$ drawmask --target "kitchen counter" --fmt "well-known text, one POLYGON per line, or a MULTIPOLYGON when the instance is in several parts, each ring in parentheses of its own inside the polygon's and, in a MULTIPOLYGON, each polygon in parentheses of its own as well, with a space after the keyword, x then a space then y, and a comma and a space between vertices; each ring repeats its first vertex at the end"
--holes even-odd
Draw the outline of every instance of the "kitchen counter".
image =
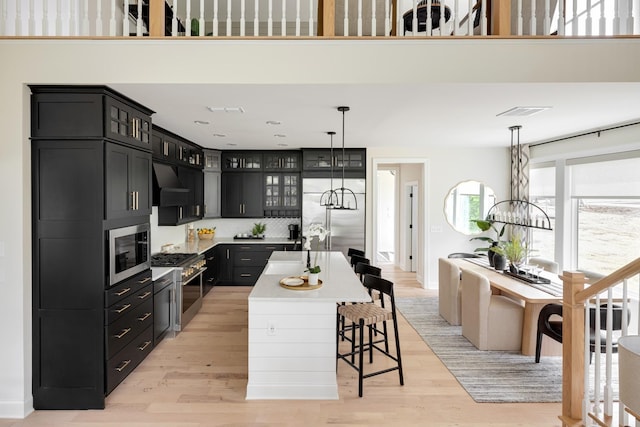
POLYGON ((264 239, 235 239, 232 237, 215 237, 211 240, 205 240, 197 239, 193 241, 188 241, 178 244, 174 244, 173 248, 170 252, 181 253, 194 253, 201 254, 214 247, 219 244, 291 244, 296 243, 292 240, 290 240, 286 237, 268 237, 264 239))
MULTIPOLYGON (((339 399, 336 374, 336 302, 367 302, 372 300, 341 252, 318 252, 317 264, 321 267, 320 278, 323 282, 320 288, 312 290, 292 290, 281 287, 279 283, 283 277, 300 275, 306 267, 306 252, 272 252, 268 263, 249 296, 249 341, 247 399, 339 399)), ((311 252, 311 260, 315 259, 315 253, 311 252)))

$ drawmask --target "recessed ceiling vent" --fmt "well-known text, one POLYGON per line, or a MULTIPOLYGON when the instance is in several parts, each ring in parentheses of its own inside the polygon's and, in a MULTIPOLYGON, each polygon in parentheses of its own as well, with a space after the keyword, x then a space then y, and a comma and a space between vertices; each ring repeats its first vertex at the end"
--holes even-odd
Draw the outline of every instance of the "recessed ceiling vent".
POLYGON ((243 107, 224 107, 208 106, 207 109, 212 112, 216 113, 220 112, 229 113, 244 113, 245 111, 243 107))
POLYGON ((546 106, 541 107, 539 106, 527 106, 523 107, 515 107, 501 113, 497 114, 497 116, 518 117, 528 117, 546 110, 553 108, 546 106))

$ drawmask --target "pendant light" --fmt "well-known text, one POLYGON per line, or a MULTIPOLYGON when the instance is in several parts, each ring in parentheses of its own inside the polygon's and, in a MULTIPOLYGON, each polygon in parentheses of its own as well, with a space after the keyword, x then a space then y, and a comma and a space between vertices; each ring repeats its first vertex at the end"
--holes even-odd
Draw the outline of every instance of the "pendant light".
POLYGON ((330 159, 332 159, 330 177, 330 189, 324 192, 321 196, 320 201, 320 205, 326 207, 330 209, 334 208, 338 203, 338 195, 333 189, 333 136, 337 133, 333 131, 328 131, 327 134, 330 135, 331 144, 330 147, 330 159))
POLYGON ((357 210, 357 200, 353 191, 345 187, 344 183, 345 177, 345 165, 346 161, 345 150, 345 112, 349 111, 351 107, 345 106, 340 106, 336 109, 342 113, 342 176, 341 187, 333 190, 337 196, 337 204, 331 207, 331 209, 346 210, 357 210))

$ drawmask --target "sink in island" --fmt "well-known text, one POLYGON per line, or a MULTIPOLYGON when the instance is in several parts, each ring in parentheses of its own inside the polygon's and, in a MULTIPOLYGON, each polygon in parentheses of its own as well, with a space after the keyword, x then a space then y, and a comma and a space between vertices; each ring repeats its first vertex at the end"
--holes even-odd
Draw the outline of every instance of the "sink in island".
MULTIPOLYGON (((370 297, 341 252, 317 252, 317 264, 321 269, 320 278, 323 286, 310 290, 287 289, 279 285, 284 277, 302 275, 306 265, 306 252, 273 252, 263 272, 257 281, 248 299, 249 325, 248 381, 246 399, 338 399, 338 390, 336 376, 336 302, 370 302, 370 297)), ((312 252, 310 257, 315 260, 316 254, 312 252)))

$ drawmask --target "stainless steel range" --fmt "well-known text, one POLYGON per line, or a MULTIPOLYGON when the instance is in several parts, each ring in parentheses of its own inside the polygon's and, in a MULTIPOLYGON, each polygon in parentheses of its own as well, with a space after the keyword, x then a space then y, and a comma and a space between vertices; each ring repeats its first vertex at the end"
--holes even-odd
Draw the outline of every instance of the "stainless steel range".
POLYGON ((206 269, 206 262, 203 255, 183 253, 159 253, 151 256, 151 263, 152 267, 175 267, 179 270, 176 275, 176 306, 174 311, 175 315, 175 331, 181 331, 200 309, 202 305, 202 274, 206 269))

